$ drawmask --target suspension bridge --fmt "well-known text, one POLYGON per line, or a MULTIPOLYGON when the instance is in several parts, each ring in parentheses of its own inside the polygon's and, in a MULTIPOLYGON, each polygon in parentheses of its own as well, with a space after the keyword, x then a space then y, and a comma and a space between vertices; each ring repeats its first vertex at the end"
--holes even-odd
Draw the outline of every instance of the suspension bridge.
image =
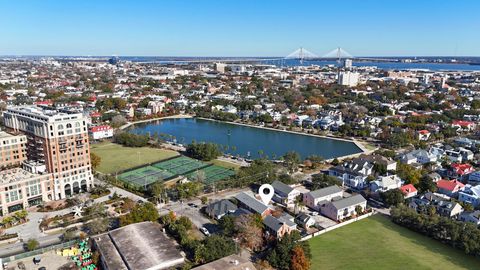
POLYGON ((298 60, 301 64, 305 61, 324 60, 335 60, 339 62, 343 59, 354 59, 357 61, 374 61, 378 62, 383 61, 390 62, 395 60, 393 59, 370 58, 362 57, 356 57, 351 54, 344 49, 340 47, 338 47, 320 56, 302 47, 300 47, 286 56, 277 58, 275 57, 266 58, 258 57, 250 57, 252 58, 244 57, 220 58, 216 57, 208 58, 197 59, 193 58, 189 59, 174 59, 167 61, 162 62, 177 63, 210 63, 214 62, 229 63, 261 62, 269 61, 270 62, 290 60, 298 60))

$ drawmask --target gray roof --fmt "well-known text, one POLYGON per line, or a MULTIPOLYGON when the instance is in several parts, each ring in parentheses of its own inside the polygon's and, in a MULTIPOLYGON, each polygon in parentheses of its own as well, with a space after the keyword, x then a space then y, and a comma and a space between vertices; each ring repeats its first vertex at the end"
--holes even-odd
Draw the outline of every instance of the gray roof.
POLYGON ((191 269, 194 270, 254 270, 256 269, 252 262, 251 262, 247 259, 243 257, 242 257, 235 254, 228 256, 206 264, 193 268, 191 269))
POLYGON ((356 205, 361 203, 366 202, 366 200, 362 195, 358 194, 352 196, 335 201, 332 201, 333 206, 337 209, 342 209, 351 206, 356 205))
POLYGON ((237 210, 237 206, 228 200, 224 199, 219 201, 209 204, 206 209, 206 212, 211 215, 218 216, 224 215, 228 213, 233 212, 237 210))
POLYGON ((95 241, 101 252, 103 258, 112 259, 107 257, 112 254, 115 256, 114 261, 114 265, 108 265, 109 269, 127 269, 131 270, 150 269, 166 269, 183 263, 184 259, 179 251, 175 242, 167 237, 158 223, 148 222, 143 222, 126 226, 112 231, 99 237, 95 237, 95 241), (123 262, 118 261, 117 253, 120 255, 123 262), (110 242, 107 240, 109 235, 110 242))
POLYGON ((342 189, 336 185, 332 185, 334 186, 331 186, 313 191, 309 192, 313 198, 318 198, 326 196, 340 192, 342 192, 342 189))
POLYGON ((243 204, 254 211, 259 214, 263 214, 269 207, 256 199, 253 197, 243 192, 241 192, 235 196, 236 199, 243 204))
POLYGON ((277 180, 275 180, 272 184, 275 193, 280 194, 288 195, 289 193, 293 191, 293 188, 285 184, 284 183, 277 180))
POLYGON ((269 228, 274 231, 278 231, 283 225, 285 223, 276 218, 270 215, 269 215, 264 218, 263 223, 269 228))

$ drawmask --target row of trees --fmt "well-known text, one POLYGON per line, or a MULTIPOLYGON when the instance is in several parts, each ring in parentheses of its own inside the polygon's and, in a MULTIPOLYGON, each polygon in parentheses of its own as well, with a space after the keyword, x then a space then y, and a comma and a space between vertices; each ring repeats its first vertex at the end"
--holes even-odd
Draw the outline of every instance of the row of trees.
POLYGON ((149 136, 147 135, 139 135, 126 132, 122 132, 115 135, 114 138, 115 143, 121 144, 130 147, 143 147, 147 145, 149 141, 149 136))
POLYGON ((194 142, 190 144, 189 144, 186 149, 186 154, 191 157, 197 159, 205 161, 209 161, 214 159, 221 155, 222 155, 222 151, 220 150, 219 146, 213 143, 198 143, 194 142))
POLYGON ((429 214, 422 213, 418 213, 414 210, 402 205, 391 209, 391 213, 392 221, 398 224, 417 232, 445 243, 455 248, 462 250, 466 253, 476 256, 480 256, 480 231, 475 224, 467 222, 461 222, 429 212, 429 214))

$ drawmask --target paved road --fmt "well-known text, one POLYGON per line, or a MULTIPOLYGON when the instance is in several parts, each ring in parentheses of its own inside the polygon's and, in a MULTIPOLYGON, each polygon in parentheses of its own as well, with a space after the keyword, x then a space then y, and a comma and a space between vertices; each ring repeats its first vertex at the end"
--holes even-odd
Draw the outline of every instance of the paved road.
MULTIPOLYGON (((161 207, 159 207, 159 215, 166 215, 170 210, 181 216, 187 216, 197 228, 205 227, 212 233, 218 231, 217 226, 209 219, 200 212, 200 209, 205 206, 201 204, 201 200, 197 198, 188 201, 184 201, 183 203, 178 202, 174 202, 161 207), (196 205, 197 207, 192 206, 196 205)), ((230 198, 242 191, 247 191, 250 189, 247 188, 243 189, 239 189, 216 193, 214 194, 207 194, 206 196, 211 202, 223 199, 230 198)))

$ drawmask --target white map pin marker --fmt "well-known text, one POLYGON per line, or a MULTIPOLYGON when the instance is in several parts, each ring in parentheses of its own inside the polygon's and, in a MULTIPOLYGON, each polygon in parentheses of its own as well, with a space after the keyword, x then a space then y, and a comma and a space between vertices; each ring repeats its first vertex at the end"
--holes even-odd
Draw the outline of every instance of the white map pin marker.
POLYGON ((272 185, 268 184, 263 184, 259 189, 259 194, 263 203, 266 205, 270 202, 273 197, 274 193, 274 189, 272 185))

